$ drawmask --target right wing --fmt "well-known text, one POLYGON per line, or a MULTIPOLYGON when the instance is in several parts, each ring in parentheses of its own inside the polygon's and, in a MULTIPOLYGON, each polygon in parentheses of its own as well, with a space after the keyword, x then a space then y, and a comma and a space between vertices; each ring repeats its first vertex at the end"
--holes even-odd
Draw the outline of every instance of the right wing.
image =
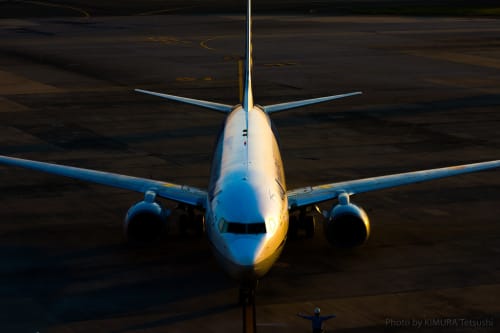
POLYGON ((289 209, 293 209, 314 204, 325 201, 335 199, 339 194, 344 193, 351 195, 394 187, 416 183, 468 173, 497 168, 500 168, 500 160, 493 161, 426 170, 383 176, 347 181, 297 189, 287 192, 289 205, 289 209))
POLYGON ((118 188, 144 193, 147 191, 153 191, 159 196, 167 199, 197 207, 205 208, 206 204, 207 192, 196 188, 192 187, 165 182, 141 178, 106 172, 68 166, 42 162, 10 157, 0 155, 0 164, 4 164, 26 168, 57 175, 118 188))

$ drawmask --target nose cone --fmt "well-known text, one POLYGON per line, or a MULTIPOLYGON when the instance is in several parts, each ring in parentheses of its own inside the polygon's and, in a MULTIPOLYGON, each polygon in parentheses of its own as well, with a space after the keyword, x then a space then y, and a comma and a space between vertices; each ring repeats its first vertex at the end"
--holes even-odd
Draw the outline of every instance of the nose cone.
POLYGON ((262 237, 240 237, 234 240, 230 245, 231 249, 231 256, 233 261, 236 265, 250 268, 255 266, 261 259, 263 241, 262 237))
POLYGON ((238 235, 236 238, 235 235, 228 235, 226 250, 225 255, 220 257, 220 259, 225 270, 233 279, 240 281, 251 281, 263 277, 271 268, 281 251, 269 251, 266 241, 265 235, 238 235))

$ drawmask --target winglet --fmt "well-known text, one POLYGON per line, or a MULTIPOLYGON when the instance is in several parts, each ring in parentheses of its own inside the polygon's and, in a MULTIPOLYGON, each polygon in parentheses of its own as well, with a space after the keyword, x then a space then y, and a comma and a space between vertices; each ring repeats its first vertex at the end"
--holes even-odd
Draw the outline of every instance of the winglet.
POLYGON ((213 110, 225 113, 230 113, 234 107, 230 105, 213 102, 183 97, 172 95, 165 94, 151 91, 139 89, 135 89, 134 91, 163 98, 197 106, 213 110))
POLYGON ((277 104, 265 106, 263 108, 266 113, 273 113, 291 109, 305 106, 320 103, 326 102, 332 100, 358 95, 362 94, 362 92, 353 92, 349 93, 330 96, 316 98, 296 101, 277 104))

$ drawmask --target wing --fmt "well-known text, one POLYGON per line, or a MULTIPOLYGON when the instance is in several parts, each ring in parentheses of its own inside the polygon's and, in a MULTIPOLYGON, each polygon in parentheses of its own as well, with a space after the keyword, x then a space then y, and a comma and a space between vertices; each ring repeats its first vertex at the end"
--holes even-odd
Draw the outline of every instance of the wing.
POLYGON ((16 158, 4 156, 0 156, 0 163, 15 166, 21 167, 80 180, 138 192, 143 193, 151 190, 161 197, 178 202, 200 207, 205 208, 207 193, 205 191, 192 187, 165 182, 129 176, 106 172, 67 166, 16 158))
POLYGON ((378 177, 347 181, 297 189, 293 190, 287 192, 289 208, 292 209, 310 205, 329 200, 334 199, 341 193, 347 193, 350 195, 416 183, 468 173, 476 172, 500 167, 500 160, 493 161, 426 170, 396 174, 378 177))

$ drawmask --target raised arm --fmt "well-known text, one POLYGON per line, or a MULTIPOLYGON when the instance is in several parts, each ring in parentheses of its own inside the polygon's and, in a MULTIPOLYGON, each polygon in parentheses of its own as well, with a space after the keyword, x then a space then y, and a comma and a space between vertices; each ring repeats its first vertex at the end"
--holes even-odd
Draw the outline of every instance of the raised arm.
POLYGON ((336 315, 334 314, 330 315, 320 317, 324 320, 328 320, 336 317, 336 315))
POLYGON ((311 320, 313 317, 313 316, 306 315, 302 313, 297 313, 297 317, 298 316, 305 319, 311 320))

